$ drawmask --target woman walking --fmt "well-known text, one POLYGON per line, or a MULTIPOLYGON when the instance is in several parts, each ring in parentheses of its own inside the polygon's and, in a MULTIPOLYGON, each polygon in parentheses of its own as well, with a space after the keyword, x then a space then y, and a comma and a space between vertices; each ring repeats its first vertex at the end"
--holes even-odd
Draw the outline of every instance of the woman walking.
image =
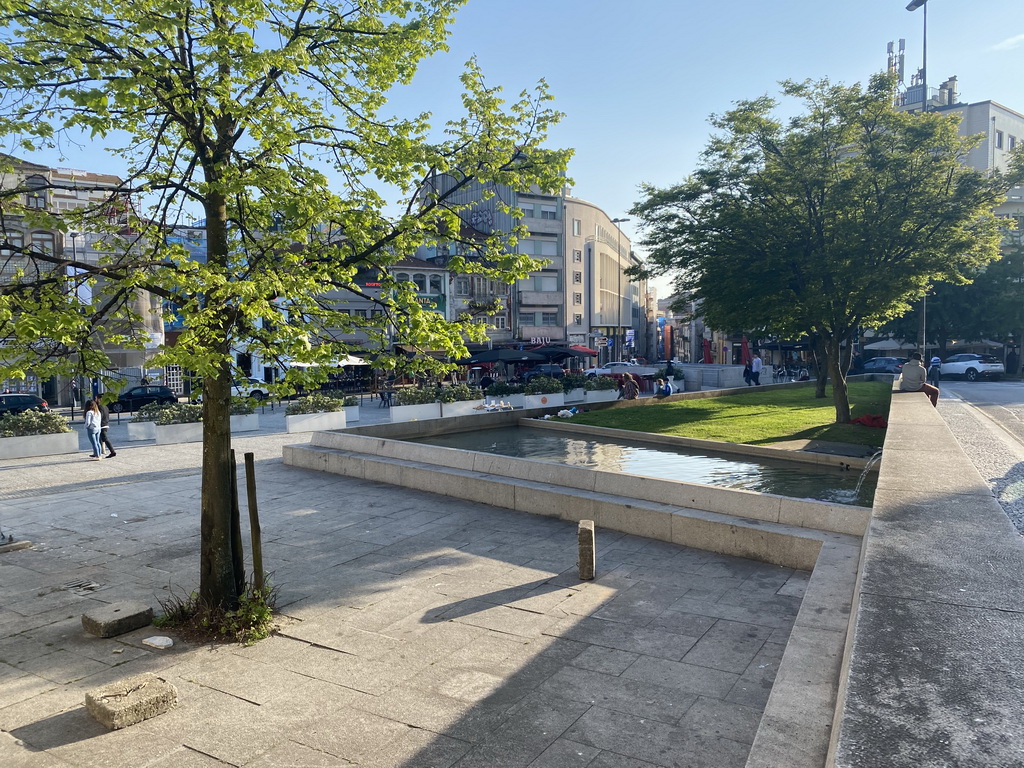
POLYGON ((84 408, 86 432, 91 444, 93 452, 91 456, 92 460, 100 460, 102 457, 102 451, 100 439, 101 426, 101 413, 99 408, 94 400, 88 400, 85 404, 84 408))

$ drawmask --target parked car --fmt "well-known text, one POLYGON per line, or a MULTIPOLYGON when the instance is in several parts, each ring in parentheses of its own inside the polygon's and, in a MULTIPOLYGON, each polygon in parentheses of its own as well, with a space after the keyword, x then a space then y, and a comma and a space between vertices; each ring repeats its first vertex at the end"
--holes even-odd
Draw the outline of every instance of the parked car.
POLYGON ((879 373, 900 374, 904 363, 907 362, 907 358, 887 357, 876 357, 865 362, 862 367, 863 373, 879 373))
POLYGON ((637 363, 630 361, 619 361, 615 362, 610 362, 602 366, 586 369, 584 373, 589 377, 604 375, 620 374, 628 372, 631 372, 631 368, 639 367, 637 363))
POLYGON ((970 381, 975 381, 979 378, 987 377, 997 381, 1005 371, 1003 363, 993 356, 969 353, 960 353, 951 356, 941 363, 940 368, 941 377, 962 377, 970 381))
POLYGON ((541 376, 545 376, 553 378, 563 378, 565 374, 565 370, 560 365, 554 364, 540 364, 535 366, 531 369, 526 371, 523 375, 524 380, 528 382, 532 379, 541 376))
POLYGON ((153 402, 164 404, 177 402, 177 397, 169 387, 165 386, 144 385, 130 388, 119 395, 117 400, 111 403, 109 407, 110 411, 117 413, 136 410, 142 406, 153 402))
POLYGON ((37 410, 45 412, 49 410, 47 401, 33 394, 13 393, 0 394, 0 416, 7 414, 16 414, 31 410, 37 410))
POLYGON ((240 397, 249 397, 261 402, 268 397, 269 391, 267 384, 259 379, 250 377, 240 380, 234 381, 232 395, 240 397))

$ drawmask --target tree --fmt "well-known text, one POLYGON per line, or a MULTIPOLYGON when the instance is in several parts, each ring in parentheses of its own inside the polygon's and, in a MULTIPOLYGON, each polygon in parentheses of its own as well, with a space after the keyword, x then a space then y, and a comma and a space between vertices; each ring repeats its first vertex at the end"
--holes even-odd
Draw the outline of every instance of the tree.
MULTIPOLYGON (((0 0, 3 34, 0 56, 0 131, 28 153, 70 141, 120 142, 109 152, 124 159, 129 169, 124 181, 102 192, 103 202, 63 212, 29 206, 25 187, 3 190, 5 226, 100 233, 107 254, 96 264, 7 242, 31 265, 0 288, 0 344, 5 344, 3 370, 51 375, 81 364, 100 369, 99 339, 141 345, 136 330, 142 320, 128 299, 143 290, 175 306, 187 326, 175 346, 162 348, 154 364, 180 364, 203 377, 202 527, 200 597, 210 605, 231 606, 238 598, 230 544, 230 397, 234 352, 247 351, 271 358, 326 365, 351 351, 337 339, 359 326, 372 337, 465 356, 465 339, 482 339, 482 325, 468 317, 451 323, 417 303, 414 286, 395 281, 386 268, 421 247, 462 238, 468 205, 455 202, 458 191, 471 184, 558 189, 570 152, 542 148, 548 128, 558 120, 543 82, 508 105, 471 61, 462 77, 464 116, 446 125, 442 138, 432 140, 427 114, 404 120, 381 113, 391 86, 409 83, 421 58, 444 47, 447 26, 463 0, 252 0, 141 0, 113 5, 97 0, 0 0), (380 315, 363 320, 346 314, 338 300, 363 293, 355 278, 358 272, 377 274, 381 286, 380 315), (199 264, 168 238, 175 225, 203 217, 208 239, 207 261, 199 264), (71 281, 103 286, 89 303, 75 300, 71 281), (75 364, 51 354, 58 347, 79 350, 75 364), (456 182, 440 192, 429 180, 443 173, 456 182), (385 189, 404 202, 389 216, 385 189)), ((450 260, 449 269, 511 283, 538 265, 515 251, 515 234, 475 231, 450 260)), ((425 355, 403 364, 430 367, 433 359, 425 355)), ((72 185, 77 192, 99 193, 84 180, 72 185)), ((323 369, 308 367, 306 384, 323 369)), ((396 365, 386 354, 377 364, 396 365)))
POLYGON ((760 329, 780 335, 817 334, 823 346, 832 383, 837 422, 850 419, 846 378, 854 336, 861 325, 877 325, 902 314, 936 281, 964 282, 973 270, 997 257, 999 232, 992 210, 1020 175, 1019 164, 1011 174, 981 174, 960 162, 977 139, 957 137, 956 117, 898 112, 893 107, 893 78, 878 74, 865 89, 820 82, 782 83, 783 96, 803 101, 804 112, 784 122, 772 115, 778 104, 768 97, 738 103, 735 109, 710 121, 719 132, 711 137, 697 170, 684 183, 662 190, 647 185, 632 212, 641 219, 650 255, 646 275, 675 274, 677 287, 700 297, 709 326, 760 329))

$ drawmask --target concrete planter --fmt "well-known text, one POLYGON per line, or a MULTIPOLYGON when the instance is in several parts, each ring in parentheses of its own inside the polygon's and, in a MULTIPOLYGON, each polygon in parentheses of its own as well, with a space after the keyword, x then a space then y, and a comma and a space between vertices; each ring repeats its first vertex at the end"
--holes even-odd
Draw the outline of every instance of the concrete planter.
POLYGON ((73 453, 79 452, 79 434, 76 432, 0 438, 0 460, 73 453))
POLYGON ((391 421, 394 423, 421 420, 441 418, 441 403, 428 403, 424 404, 399 406, 392 406, 390 410, 391 421))
POLYGON ((510 394, 512 395, 491 396, 487 396, 486 402, 495 404, 502 402, 510 404, 513 408, 522 409, 525 405, 525 395, 521 394, 510 394))
POLYGON ((157 444, 166 444, 192 442, 203 442, 203 422, 191 422, 182 424, 160 425, 155 425, 156 439, 157 444))
POLYGON ((356 422, 360 420, 360 407, 358 406, 347 406, 343 408, 346 420, 346 423, 356 422))
POLYGON ((287 433, 291 433, 343 429, 347 426, 346 412, 342 411, 289 415, 285 417, 287 433))
POLYGON ((255 431, 259 429, 259 415, 255 413, 251 414, 237 415, 230 416, 231 433, 251 431, 255 431))
POLYGON ((586 390, 583 388, 574 388, 565 393, 564 398, 566 402, 583 402, 586 397, 586 390))
POLYGON ((127 427, 128 441, 156 440, 156 423, 151 421, 145 421, 143 422, 128 422, 127 427))
POLYGON ((443 417, 448 417, 472 415, 483 411, 484 398, 479 400, 459 401, 441 404, 441 412, 443 417))
POLYGON ((586 397, 585 401, 589 403, 604 402, 613 401, 617 399, 619 394, 617 389, 611 389, 609 390, 590 390, 586 391, 586 397))
POLYGON ((525 395, 524 408, 559 407, 565 405, 565 395, 562 393, 550 393, 552 394, 525 395))

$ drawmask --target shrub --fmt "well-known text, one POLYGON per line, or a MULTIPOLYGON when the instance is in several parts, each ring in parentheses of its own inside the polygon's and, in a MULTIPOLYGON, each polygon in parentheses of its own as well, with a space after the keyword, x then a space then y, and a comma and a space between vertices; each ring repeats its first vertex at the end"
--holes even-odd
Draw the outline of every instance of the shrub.
POLYGON ((437 402, 438 396, 438 391, 436 387, 417 388, 415 387, 405 387, 397 390, 395 401, 397 405, 416 405, 427 404, 437 402))
POLYGON ((326 390, 320 393, 333 399, 341 400, 344 407, 351 407, 360 405, 359 397, 354 395, 348 395, 341 391, 336 389, 334 390, 326 390))
POLYGON ((561 380, 545 376, 536 376, 525 386, 525 393, 531 395, 563 393, 563 385, 561 380))
POLYGON ((157 422, 162 411, 173 406, 170 404, 154 403, 146 404, 140 407, 130 421, 133 423, 144 422, 157 422))
POLYGON ((285 410, 286 415, 294 415, 327 412, 333 412, 342 410, 344 406, 344 400, 322 393, 316 392, 289 403, 285 410))
POLYGON ((10 437, 68 433, 73 431, 68 422, 67 418, 56 412, 42 412, 35 409, 15 414, 6 414, 0 417, 0 437, 10 437))
POLYGON ((506 382, 495 382, 487 388, 486 393, 487 397, 497 397, 518 394, 522 394, 525 386, 517 384, 510 384, 506 382))
POLYGON ((461 401, 466 401, 482 399, 483 396, 479 389, 472 388, 463 382, 455 385, 439 387, 437 393, 437 400, 443 403, 449 403, 461 401))
POLYGON ((588 379, 586 383, 586 388, 588 391, 601 390, 609 390, 618 388, 618 383, 616 379, 606 376, 597 376, 588 379))
POLYGON ((193 423, 202 422, 202 417, 203 409, 202 405, 187 403, 177 403, 164 405, 159 412, 155 421, 157 425, 163 426, 175 424, 193 423))
POLYGON ((248 398, 233 397, 231 402, 230 415, 249 415, 255 413, 255 408, 254 401, 248 398))
POLYGON ((585 388, 587 380, 586 375, 573 373, 574 374, 567 374, 561 379, 564 392, 567 393, 573 389, 585 388))

